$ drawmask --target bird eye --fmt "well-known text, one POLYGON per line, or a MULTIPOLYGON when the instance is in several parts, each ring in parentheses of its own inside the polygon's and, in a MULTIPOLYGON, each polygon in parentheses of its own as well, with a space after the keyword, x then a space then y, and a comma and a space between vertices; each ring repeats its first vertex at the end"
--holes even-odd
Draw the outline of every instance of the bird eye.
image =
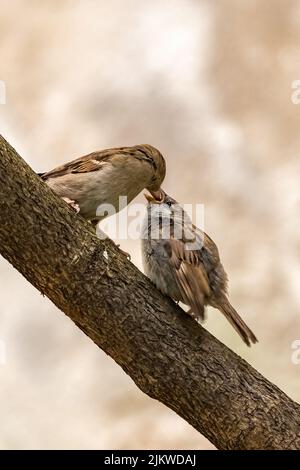
POLYGON ((170 208, 172 206, 172 202, 171 201, 167 201, 166 203, 170 208))

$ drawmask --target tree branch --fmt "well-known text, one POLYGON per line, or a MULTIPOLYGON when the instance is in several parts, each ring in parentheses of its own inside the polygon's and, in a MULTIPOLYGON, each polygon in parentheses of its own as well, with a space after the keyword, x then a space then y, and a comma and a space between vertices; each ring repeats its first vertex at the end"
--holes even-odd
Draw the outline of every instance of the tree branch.
POLYGON ((17 154, 13 148, 0 135, 0 253, 43 294, 75 322, 77 326, 118 363, 142 391, 171 408, 205 436, 220 449, 300 449, 300 407, 249 365, 186 315, 169 299, 160 294, 145 276, 121 254, 114 243, 108 239, 101 241, 95 236, 89 224, 70 210, 65 203, 52 192, 17 154))

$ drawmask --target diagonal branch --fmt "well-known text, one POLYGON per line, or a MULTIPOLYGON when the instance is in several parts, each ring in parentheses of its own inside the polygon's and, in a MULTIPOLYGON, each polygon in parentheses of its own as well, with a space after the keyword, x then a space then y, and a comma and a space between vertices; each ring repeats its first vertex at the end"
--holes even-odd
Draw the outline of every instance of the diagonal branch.
POLYGON ((249 365, 186 315, 169 299, 161 295, 144 275, 121 254, 113 242, 108 239, 99 241, 88 224, 75 214, 44 184, 6 141, 0 135, 0 253, 34 286, 75 322, 77 326, 118 363, 143 392, 167 405, 203 434, 220 449, 300 449, 300 407, 249 365))

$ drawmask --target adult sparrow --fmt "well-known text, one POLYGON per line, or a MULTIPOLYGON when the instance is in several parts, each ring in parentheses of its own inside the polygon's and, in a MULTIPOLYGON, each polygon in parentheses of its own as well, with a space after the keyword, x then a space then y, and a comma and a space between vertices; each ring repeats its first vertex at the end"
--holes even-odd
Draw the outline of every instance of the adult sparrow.
POLYGON ((198 321, 204 320, 205 306, 209 305, 220 310, 249 347, 251 343, 256 343, 257 339, 230 303, 227 296, 227 287, 228 279, 225 271, 221 263, 217 246, 208 235, 193 225, 187 214, 175 200, 163 192, 162 200, 160 202, 150 196, 146 196, 148 201, 147 214, 142 227, 142 247, 143 263, 145 272, 158 289, 175 300, 182 302, 190 307, 189 314, 198 321))
POLYGON ((127 204, 133 199, 145 188, 151 193, 154 199, 160 199, 160 186, 165 177, 166 169, 165 161, 161 153, 155 148, 150 145, 135 145, 137 146, 115 148, 94 152, 67 163, 48 172, 39 174, 44 181, 60 196, 85 218, 96 223, 107 215, 104 211, 97 214, 97 208, 102 204, 114 206, 116 212, 120 211, 119 202, 119 196, 127 196, 127 204))

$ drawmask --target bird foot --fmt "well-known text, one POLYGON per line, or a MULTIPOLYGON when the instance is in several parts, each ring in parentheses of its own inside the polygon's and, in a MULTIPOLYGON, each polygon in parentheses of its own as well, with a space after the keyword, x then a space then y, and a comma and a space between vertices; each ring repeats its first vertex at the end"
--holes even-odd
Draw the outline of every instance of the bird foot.
POLYGON ((80 208, 78 204, 73 200, 69 199, 71 198, 63 197, 62 199, 73 209, 75 213, 79 213, 80 212, 80 208))
POLYGON ((204 319, 204 315, 202 316, 200 316, 194 313, 192 309, 191 308, 188 310, 186 310, 186 313, 192 317, 196 322, 200 324, 202 323, 204 319))
POLYGON ((127 252, 123 251, 120 247, 120 244, 116 244, 116 245, 119 249, 121 253, 125 256, 126 256, 126 257, 130 262, 131 258, 131 255, 127 252))

